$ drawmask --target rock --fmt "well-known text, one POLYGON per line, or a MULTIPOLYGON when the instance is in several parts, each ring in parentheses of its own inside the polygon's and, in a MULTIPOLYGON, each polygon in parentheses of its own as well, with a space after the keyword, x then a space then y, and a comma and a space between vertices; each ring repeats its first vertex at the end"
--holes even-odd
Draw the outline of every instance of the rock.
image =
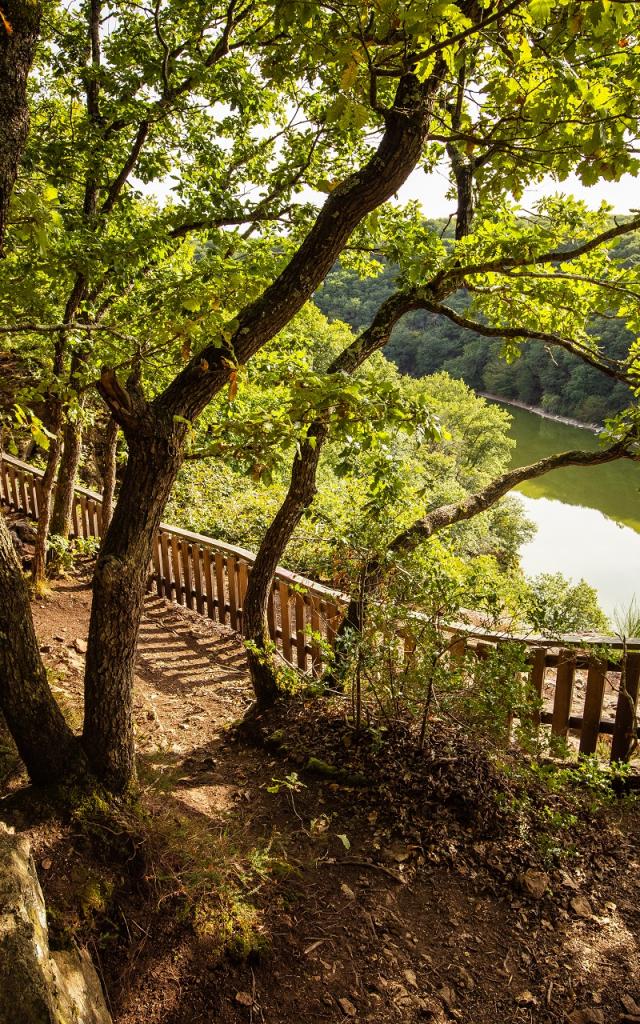
POLYGON ((463 987, 472 990, 475 988, 475 981, 469 972, 463 967, 461 966, 457 968, 458 976, 463 987))
POLYGON ((79 1024, 104 1024, 112 1019, 107 1010, 100 981, 87 950, 74 951, 56 951, 50 954, 54 965, 54 975, 57 991, 57 1000, 63 1015, 61 1019, 72 1021, 78 1020, 79 1024))
POLYGON ((235 1002, 243 1006, 252 1007, 254 1004, 254 1000, 251 994, 245 991, 238 991, 235 996, 235 1002))
POLYGON ((448 1010, 450 1011, 454 1008, 456 999, 455 993, 451 987, 443 984, 438 990, 438 995, 448 1010))
POLYGON ((605 1020, 603 1011, 599 1009, 586 1008, 584 1009, 576 1009, 567 1017, 569 1024, 604 1024, 605 1020))
POLYGON ((343 997, 338 999, 339 1005, 345 1015, 350 1017, 354 1017, 358 1014, 355 1006, 348 998, 343 997))
POLYGON ((534 898, 541 899, 545 894, 549 886, 550 880, 547 873, 540 871, 529 869, 520 876, 520 882, 525 891, 534 898))
POLYGON ((516 995, 516 1003, 520 1006, 538 1006, 538 999, 529 990, 525 990, 516 995))
POLYGON ((73 641, 73 646, 78 653, 82 654, 86 654, 88 648, 87 641, 78 638, 73 641))
POLYGON ((98 978, 87 954, 74 951, 50 954, 44 901, 28 842, 0 823, 0 1024, 58 1024, 62 1021, 73 1021, 77 1024, 111 1024, 111 1018, 106 1006, 98 978))
POLYGON ((570 906, 571 908, 577 916, 586 919, 592 917, 592 909, 588 900, 582 896, 574 897, 570 902, 570 906))

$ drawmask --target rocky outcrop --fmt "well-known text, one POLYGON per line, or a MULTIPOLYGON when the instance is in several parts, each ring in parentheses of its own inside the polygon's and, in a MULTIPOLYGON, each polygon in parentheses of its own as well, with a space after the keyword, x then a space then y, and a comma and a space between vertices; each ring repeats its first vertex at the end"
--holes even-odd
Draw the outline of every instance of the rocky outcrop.
POLYGON ((0 1024, 111 1024, 111 1018, 106 1006, 99 979, 86 951, 50 952, 44 900, 27 840, 17 835, 0 823, 0 1024))

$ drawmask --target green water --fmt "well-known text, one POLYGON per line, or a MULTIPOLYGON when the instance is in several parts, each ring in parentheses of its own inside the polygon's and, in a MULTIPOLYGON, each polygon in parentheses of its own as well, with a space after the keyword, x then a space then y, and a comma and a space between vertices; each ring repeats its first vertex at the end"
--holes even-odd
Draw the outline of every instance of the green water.
MULTIPOLYGON (((524 570, 531 574, 560 571, 576 581, 583 578, 597 589, 603 609, 610 615, 616 607, 625 607, 635 595, 640 600, 640 464, 622 461, 589 468, 574 467, 557 470, 519 487, 528 517, 537 525, 536 538, 520 550, 524 570)), ((517 408, 507 407, 513 418, 511 433, 517 444, 512 460, 514 466, 527 464, 553 453, 575 448, 596 449, 599 443, 597 436, 589 431, 554 422, 517 408)))

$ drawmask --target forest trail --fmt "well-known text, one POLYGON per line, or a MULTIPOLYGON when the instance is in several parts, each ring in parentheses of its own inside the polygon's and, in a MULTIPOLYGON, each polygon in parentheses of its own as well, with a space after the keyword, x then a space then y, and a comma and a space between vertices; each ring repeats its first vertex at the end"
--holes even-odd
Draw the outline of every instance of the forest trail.
MULTIPOLYGON (((480 823, 469 806, 479 801, 474 764, 445 746, 435 749, 426 781, 396 766, 392 783, 365 789, 304 773, 309 752, 329 757, 332 739, 345 746, 344 716, 302 700, 283 724, 292 741, 286 759, 268 744, 246 746, 229 730, 251 701, 242 647, 233 633, 189 612, 149 596, 141 629, 135 702, 144 838, 140 849, 145 865, 143 878, 135 877, 130 854, 108 874, 106 852, 114 840, 107 829, 91 852, 75 828, 51 820, 29 828, 56 935, 88 943, 106 984, 116 1024, 342 1024, 351 1020, 380 1024, 457 1021, 461 1024, 620 1024, 640 1019, 640 875, 637 811, 616 810, 578 862, 568 856, 542 872, 524 856, 518 840, 480 823), (277 785, 297 768, 305 786, 277 785), (157 855, 152 851, 149 820, 162 838, 157 855), (99 875, 103 899, 84 895, 99 875), (544 894, 534 891, 541 878, 548 884, 544 894), (326 735, 327 750, 316 747, 326 735)), ((86 580, 54 581, 50 594, 33 606, 37 630, 56 693, 76 725, 80 726, 82 666, 91 595, 86 580)), ((14 799, 0 815, 25 828, 14 781, 14 799)), ((370 769, 366 754, 359 768, 370 769)))

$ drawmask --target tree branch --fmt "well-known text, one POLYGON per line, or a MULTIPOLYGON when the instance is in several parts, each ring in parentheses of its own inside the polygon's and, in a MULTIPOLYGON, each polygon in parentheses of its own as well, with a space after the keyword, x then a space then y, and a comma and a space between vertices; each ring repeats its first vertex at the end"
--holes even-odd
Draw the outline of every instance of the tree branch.
POLYGON ((595 452, 573 450, 549 456, 534 463, 507 471, 482 490, 458 502, 439 507, 396 536, 389 546, 390 551, 396 553, 406 553, 441 529, 471 518, 488 509, 512 489, 525 481, 539 477, 555 469, 570 466, 588 467, 615 461, 623 458, 638 460, 639 456, 630 446, 630 441, 621 441, 605 449, 595 452))
POLYGON ((529 339, 537 340, 563 349, 575 355, 611 378, 627 384, 631 383, 621 363, 603 356, 598 357, 583 343, 554 333, 522 328, 506 327, 493 327, 463 316, 447 305, 424 298, 418 305, 425 310, 446 317, 460 327, 473 331, 484 336, 527 341, 529 339))

